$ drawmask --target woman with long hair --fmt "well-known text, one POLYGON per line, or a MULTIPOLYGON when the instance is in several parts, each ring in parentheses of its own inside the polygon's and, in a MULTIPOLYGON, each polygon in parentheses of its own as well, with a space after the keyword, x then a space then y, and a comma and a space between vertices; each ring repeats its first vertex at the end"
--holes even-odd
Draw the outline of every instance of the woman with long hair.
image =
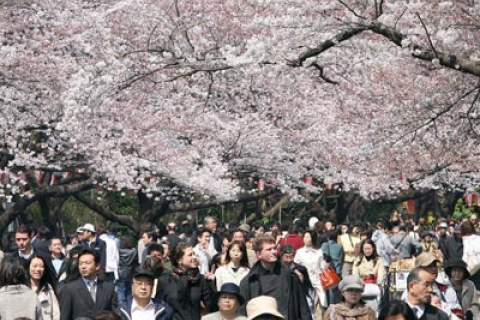
POLYGON ((376 246, 373 240, 369 239, 364 239, 360 245, 360 253, 354 262, 352 274, 360 277, 365 283, 365 289, 362 296, 374 311, 378 312, 380 298, 385 278, 385 271, 383 259, 379 257, 376 250, 376 246))
POLYGON ((41 309, 40 308, 41 315, 37 318, 44 320, 60 320, 60 311, 55 282, 55 278, 48 268, 45 259, 41 256, 35 255, 26 263, 26 269, 28 272, 28 281, 27 283, 31 290, 35 292, 41 309))
POLYGON ((319 300, 322 307, 326 307, 327 305, 326 293, 321 284, 319 274, 323 272, 324 267, 324 262, 323 251, 317 247, 317 233, 314 231, 306 231, 303 235, 304 246, 297 250, 294 258, 294 262, 303 266, 307 269, 310 278, 314 289, 316 298, 319 300))
POLYGON ((191 244, 183 243, 179 243, 173 249, 170 256, 173 267, 173 276, 175 280, 175 290, 171 290, 176 294, 165 301, 170 304, 174 311, 174 320, 201 320, 202 302, 205 309, 209 309, 210 303, 211 291, 207 282, 203 275, 199 271, 199 263, 198 258, 195 254, 191 244))
POLYGON ((241 281, 250 270, 249 265, 246 247, 245 243, 240 241, 232 241, 229 245, 227 249, 225 257, 227 264, 218 268, 215 272, 216 286, 219 291, 224 283, 233 283, 239 286, 241 281))
POLYGON ((2 261, 0 267, 0 319, 13 319, 23 317, 32 319, 36 319, 38 311, 37 310, 38 305, 36 295, 27 285, 27 275, 23 266, 16 257, 9 256, 5 256, 2 261))

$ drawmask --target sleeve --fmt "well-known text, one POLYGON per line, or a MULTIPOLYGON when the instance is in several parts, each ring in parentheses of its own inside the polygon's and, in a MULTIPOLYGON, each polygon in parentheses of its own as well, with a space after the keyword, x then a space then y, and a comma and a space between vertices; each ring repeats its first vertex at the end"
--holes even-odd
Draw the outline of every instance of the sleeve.
POLYGON ((383 285, 385 282, 385 270, 384 263, 382 258, 378 257, 377 262, 377 284, 379 285, 383 285))
POLYGON ((360 277, 359 266, 360 268, 359 262, 359 258, 356 258, 353 264, 352 273, 352 275, 356 275, 360 277))
POLYGON ((455 290, 453 288, 449 286, 446 290, 445 293, 445 302, 449 304, 457 304, 459 303, 457 297, 455 290))
POLYGON ((71 310, 72 299, 69 286, 68 285, 63 288, 62 293, 60 299, 60 320, 71 320, 72 318, 72 308, 71 310))
POLYGON ((53 312, 52 316, 52 320, 60 320, 60 307, 59 302, 56 296, 55 296, 52 291, 52 310, 53 312))
POLYGON ((296 275, 292 273, 291 275, 293 284, 292 288, 296 294, 296 298, 298 302, 300 320, 312 320, 312 316, 309 308, 307 303, 306 294, 302 288, 301 285, 299 278, 296 275))
POLYGON ((222 285, 224 281, 223 282, 224 267, 219 267, 215 272, 215 278, 217 291, 220 291, 222 285))

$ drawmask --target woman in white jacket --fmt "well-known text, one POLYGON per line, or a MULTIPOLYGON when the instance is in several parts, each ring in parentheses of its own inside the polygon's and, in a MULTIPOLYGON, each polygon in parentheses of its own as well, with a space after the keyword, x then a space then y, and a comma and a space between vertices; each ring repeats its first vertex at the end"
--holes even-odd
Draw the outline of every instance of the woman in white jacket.
POLYGON ((228 246, 225 257, 227 264, 218 268, 215 272, 216 286, 219 291, 224 283, 233 283, 239 286, 241 281, 248 273, 250 269, 249 268, 248 257, 245 243, 240 241, 232 241, 228 246))
POLYGON ((319 274, 323 272, 324 266, 323 251, 319 248, 316 247, 317 239, 317 233, 314 231, 306 231, 303 236, 304 246, 297 250, 295 255, 294 262, 306 267, 313 287, 322 307, 327 307, 326 297, 326 293, 321 284, 319 274))
POLYGON ((48 268, 45 259, 41 256, 36 255, 27 263, 26 268, 28 271, 29 283, 28 283, 32 291, 36 293, 38 303, 39 305, 41 314, 36 318, 42 320, 60 320, 60 311, 56 291, 54 277, 50 270, 48 268))

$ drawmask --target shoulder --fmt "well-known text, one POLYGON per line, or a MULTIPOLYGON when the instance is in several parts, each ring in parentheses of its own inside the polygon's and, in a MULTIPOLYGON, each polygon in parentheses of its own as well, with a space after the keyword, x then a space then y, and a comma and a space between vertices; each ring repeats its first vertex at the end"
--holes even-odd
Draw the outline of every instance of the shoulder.
POLYGON ((448 315, 443 311, 439 309, 428 304, 426 304, 425 307, 425 313, 427 314, 434 315, 438 319, 442 320, 446 320, 449 319, 448 315))
POLYGON ((221 314, 218 310, 218 312, 211 313, 202 317, 201 320, 221 320, 222 318, 221 314))

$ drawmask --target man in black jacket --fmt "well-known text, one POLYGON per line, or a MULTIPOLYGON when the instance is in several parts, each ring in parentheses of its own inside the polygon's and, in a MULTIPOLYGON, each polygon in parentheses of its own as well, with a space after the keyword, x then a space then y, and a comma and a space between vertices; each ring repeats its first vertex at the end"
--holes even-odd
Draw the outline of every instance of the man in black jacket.
POLYGON ((448 320, 449 318, 446 313, 430 304, 431 300, 431 296, 435 279, 434 275, 422 268, 414 268, 407 277, 407 290, 408 292, 406 302, 412 310, 418 320, 448 320))
MULTIPOLYGON (((257 253, 258 261, 254 264, 249 273, 241 282, 240 287, 242 296, 248 301, 258 296, 265 295, 275 298, 279 307, 279 311, 286 319, 293 320, 311 320, 312 318, 306 300, 306 294, 303 290, 299 278, 292 272, 278 259, 276 250, 275 239, 269 236, 261 236, 256 239, 255 248, 257 253)), ((241 314, 246 315, 245 304, 241 308, 241 314)))

